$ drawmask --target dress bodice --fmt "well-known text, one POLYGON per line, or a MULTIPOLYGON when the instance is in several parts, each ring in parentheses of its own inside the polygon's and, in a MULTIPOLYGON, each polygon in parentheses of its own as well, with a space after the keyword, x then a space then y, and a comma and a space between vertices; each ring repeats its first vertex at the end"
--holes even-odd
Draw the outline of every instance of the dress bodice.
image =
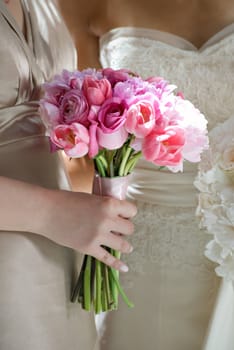
POLYGON ((15 20, 8 11, 3 1, 0 1, 0 32, 5 34, 0 36, 0 61, 1 65, 0 76, 0 144, 21 138, 44 133, 44 129, 38 115, 38 104, 36 101, 40 98, 41 88, 41 84, 50 79, 64 68, 72 70, 76 67, 76 52, 70 36, 59 14, 55 5, 54 0, 48 0, 48 6, 41 0, 36 1, 30 0, 22 0, 22 5, 25 19, 26 33, 25 38, 15 20), (56 36, 53 34, 57 32, 56 36))
POLYGON ((234 80, 232 75, 234 58, 234 22, 215 35, 209 40, 199 49, 188 41, 175 35, 155 30, 141 28, 127 27, 122 27, 111 30, 102 36, 100 40, 100 58, 101 64, 105 67, 109 66, 115 68, 127 68, 146 78, 153 75, 161 76, 178 87, 178 91, 182 91, 187 98, 204 113, 209 122, 209 129, 213 128, 215 124, 223 121, 233 113, 234 107, 233 94, 234 80))
MULTIPOLYGON (((234 61, 234 22, 216 34, 199 49, 186 40, 182 38, 172 34, 150 29, 129 27, 122 27, 111 30, 102 36, 100 40, 100 63, 105 67, 109 66, 113 68, 126 68, 146 78, 154 75, 161 76, 178 87, 178 91, 182 91, 186 98, 190 100, 206 117, 208 121, 208 130, 212 129, 216 124, 225 120, 234 113, 234 101, 233 97, 234 85, 233 69, 234 61)), ((130 197, 143 201, 159 204, 170 205, 174 206, 179 199, 180 206, 194 206, 196 199, 194 195, 195 190, 192 184, 197 171, 197 165, 191 164, 185 164, 183 174, 174 174, 167 172, 157 171, 155 166, 141 159, 138 163, 134 173, 132 186, 128 189, 130 197)))
POLYGON ((63 69, 74 70, 76 66, 76 51, 69 33, 58 11, 54 0, 43 1, 21 0, 25 22, 25 37, 14 19, 9 12, 4 2, 0 1, 0 90, 0 153, 1 175, 15 178, 51 187, 57 187, 59 183, 63 183, 62 187, 67 188, 68 185, 57 154, 50 154, 48 140, 45 136, 45 129, 39 114, 39 100, 41 96, 41 84, 49 80, 63 69), (42 169, 61 169, 58 171, 43 173, 42 169))

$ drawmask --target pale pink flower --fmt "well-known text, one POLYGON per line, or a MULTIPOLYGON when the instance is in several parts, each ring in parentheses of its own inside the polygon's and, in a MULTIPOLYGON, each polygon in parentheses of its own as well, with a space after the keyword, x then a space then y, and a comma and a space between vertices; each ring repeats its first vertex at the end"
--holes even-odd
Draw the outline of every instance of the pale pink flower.
POLYGON ((132 104, 126 113, 126 120, 125 127, 128 132, 136 136, 137 137, 142 138, 149 134, 151 132, 155 125, 155 112, 154 105, 150 100, 142 99, 144 100, 140 100, 137 102, 132 104))
POLYGON ((113 91, 113 95, 123 100, 129 105, 133 104, 133 99, 135 102, 137 98, 140 98, 147 93, 151 93, 155 97, 153 98, 157 98, 157 94, 156 91, 155 86, 154 86, 146 81, 145 81, 138 77, 132 77, 126 81, 117 83, 114 88, 113 91))
POLYGON ((182 170, 183 159, 182 154, 183 147, 185 142, 184 129, 174 126, 169 127, 162 129, 155 128, 149 135, 147 135, 143 141, 142 148, 142 152, 146 160, 150 161, 159 166, 165 166, 169 168, 173 171, 177 171, 182 170))
POLYGON ((54 127, 59 124, 60 118, 60 113, 59 108, 55 105, 46 101, 47 100, 41 100, 40 102, 40 106, 39 110, 41 118, 45 126, 46 126, 47 132, 50 132, 53 128, 54 127))
POLYGON ((175 111, 175 118, 174 123, 183 128, 185 132, 185 144, 182 152, 184 159, 193 162, 199 162, 201 158, 201 154, 204 150, 208 148, 207 123, 207 121, 203 114, 188 100, 184 100, 180 97, 176 97, 176 102, 174 107, 175 111))
POLYGON ((67 156, 71 157, 76 158, 82 157, 88 153, 89 149, 89 134, 87 129, 81 124, 77 123, 74 123, 69 125, 59 125, 54 128, 50 135, 51 140, 59 149, 63 149, 67 156))
POLYGON ((121 127, 114 131, 115 132, 110 133, 102 132, 104 131, 100 128, 97 128, 97 138, 99 145, 103 148, 105 148, 111 150, 120 148, 126 141, 128 137, 128 133, 126 131, 124 127, 121 127))

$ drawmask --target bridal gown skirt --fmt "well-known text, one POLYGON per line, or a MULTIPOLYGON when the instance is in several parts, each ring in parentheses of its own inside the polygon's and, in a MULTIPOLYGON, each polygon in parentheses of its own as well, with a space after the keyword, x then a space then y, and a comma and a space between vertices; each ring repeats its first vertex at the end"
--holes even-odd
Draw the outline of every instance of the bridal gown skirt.
MULTIPOLYGON (((41 236, 28 233, 16 232, 4 232, 0 231, 0 348, 0 350, 93 350, 96 338, 96 332, 93 315, 82 310, 79 304, 73 304, 69 301, 72 286, 79 270, 82 257, 70 249, 60 246, 41 236)), ((58 188, 69 189, 65 173, 58 155, 49 153, 48 139, 43 136, 34 136, 26 140, 0 145, 0 153, 1 175, 25 181, 50 188, 58 188)), ((19 200, 18 206, 22 205, 19 200)))
POLYGON ((130 256, 124 258, 130 268, 128 275, 121 274, 121 281, 127 295, 134 304, 134 308, 130 309, 121 300, 119 310, 111 312, 107 315, 101 330, 101 350, 131 349, 138 350, 144 349, 151 350, 201 350, 206 336, 210 319, 217 295, 219 280, 213 271, 214 267, 206 258, 202 256, 206 238, 196 227, 194 217, 191 210, 185 208, 181 209, 168 208, 164 210, 158 206, 138 202, 138 214, 135 220, 136 231, 132 240, 134 251, 130 256))

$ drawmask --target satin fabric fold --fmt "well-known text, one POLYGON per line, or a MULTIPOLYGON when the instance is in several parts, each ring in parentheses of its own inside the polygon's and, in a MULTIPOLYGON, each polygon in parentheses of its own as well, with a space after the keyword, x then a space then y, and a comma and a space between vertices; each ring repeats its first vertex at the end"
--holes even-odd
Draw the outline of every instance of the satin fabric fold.
MULTIPOLYGON (((59 153, 51 153, 48 139, 45 135, 45 130, 40 118, 38 107, 38 101, 41 96, 41 84, 49 80, 63 69, 75 70, 77 58, 73 42, 53 0, 22 0, 26 26, 26 39, 21 33, 16 22, 11 16, 3 2, 0 1, 0 159, 0 176, 5 176, 48 188, 70 190, 68 178, 59 153)), ((21 232, 8 232, 0 231, 0 350, 65 350, 92 350, 96 342, 96 331, 93 314, 82 311, 79 305, 70 303, 70 295, 73 284, 77 277, 83 257, 78 253, 68 248, 60 246, 42 236, 21 232)))

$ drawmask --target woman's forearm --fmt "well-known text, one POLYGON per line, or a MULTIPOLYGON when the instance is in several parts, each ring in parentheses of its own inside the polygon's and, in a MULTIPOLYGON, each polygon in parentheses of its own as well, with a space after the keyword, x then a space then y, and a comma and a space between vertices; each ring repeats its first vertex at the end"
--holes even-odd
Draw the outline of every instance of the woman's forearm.
POLYGON ((129 219, 133 217, 136 213, 136 209, 135 205, 129 202, 85 193, 74 192, 62 190, 52 190, 8 178, 0 177, 0 230, 7 231, 30 232, 46 237, 58 244, 74 249, 82 253, 91 255, 110 266, 120 270, 126 271, 126 267, 124 263, 114 257, 105 250, 103 246, 109 247, 124 253, 130 252, 132 248, 125 238, 126 235, 130 235, 133 231, 133 225, 129 219))
POLYGON ((20 181, 0 176, 0 230, 39 233, 41 222, 45 221, 48 210, 47 207, 49 203, 48 198, 50 190, 34 185, 20 181))

